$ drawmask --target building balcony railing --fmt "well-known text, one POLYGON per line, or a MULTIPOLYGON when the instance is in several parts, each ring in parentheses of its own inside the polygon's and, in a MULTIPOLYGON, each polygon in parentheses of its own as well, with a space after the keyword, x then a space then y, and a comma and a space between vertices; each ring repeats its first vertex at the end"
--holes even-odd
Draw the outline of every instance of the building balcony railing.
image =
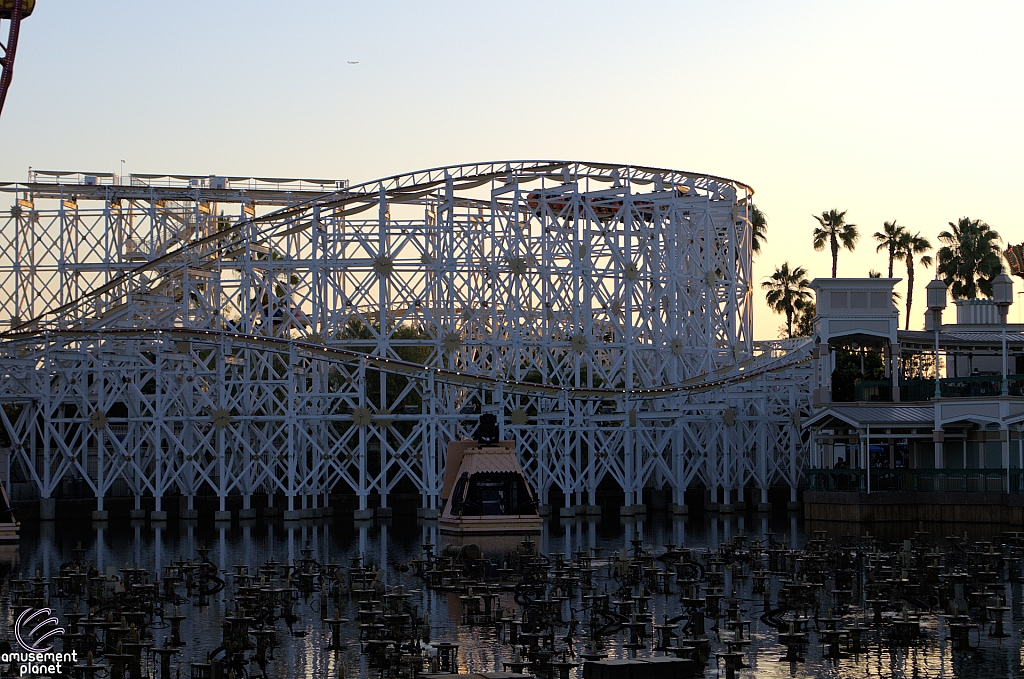
POLYGON ((1001 394, 1001 376, 984 376, 978 375, 953 378, 940 379, 940 394, 946 398, 998 396, 1001 394))
MULTIPOLYGON (((1001 395, 1001 375, 974 375, 970 376, 940 379, 940 393, 943 398, 989 397, 997 397, 1001 395)), ((854 384, 854 401, 863 402, 892 402, 892 389, 889 380, 857 380, 854 384)), ((913 379, 900 382, 900 400, 906 402, 917 402, 931 400, 934 396, 934 379, 913 379)), ((1007 375, 1008 395, 1017 397, 1024 396, 1024 375, 1007 375)))
POLYGON ((854 401, 892 401, 892 388, 889 380, 857 380, 854 384, 854 401))
MULTIPOLYGON (((872 468, 870 472, 870 492, 981 492, 998 493, 1007 491, 1007 469, 902 469, 872 468)), ((804 469, 806 489, 810 491, 835 492, 868 492, 867 469, 804 469)), ((1010 469, 1009 474, 1009 493, 1024 493, 1024 470, 1010 469)))
POLYGON ((904 381, 900 383, 900 395, 901 401, 926 401, 933 398, 935 389, 934 384, 934 379, 914 379, 904 381))

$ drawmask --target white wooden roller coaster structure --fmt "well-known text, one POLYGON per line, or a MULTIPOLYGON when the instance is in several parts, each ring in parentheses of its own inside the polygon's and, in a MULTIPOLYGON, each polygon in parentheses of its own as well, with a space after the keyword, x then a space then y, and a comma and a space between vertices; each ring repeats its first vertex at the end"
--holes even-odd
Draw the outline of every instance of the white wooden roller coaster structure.
POLYGON ((568 506, 594 504, 599 483, 614 481, 630 506, 640 503, 645 486, 668 490, 679 505, 687 488, 699 483, 729 504, 745 489, 787 486, 794 500, 806 448, 799 422, 808 409, 811 349, 803 342, 755 342, 752 336, 751 188, 730 179, 663 169, 570 161, 503 161, 432 169, 359 184, 320 180, 32 172, 25 183, 2 185, 13 207, 0 221, 0 316, 10 324, 0 332, 0 417, 11 447, 11 477, 50 498, 77 492, 95 496, 99 511, 110 496, 154 497, 157 511, 170 496, 215 495, 223 511, 229 497, 277 496, 290 510, 322 506, 332 493, 355 493, 361 510, 375 494, 384 507, 395 488, 416 488, 425 510, 438 508, 447 442, 470 435, 480 412, 496 413, 503 438, 515 440, 525 474, 544 502, 553 494, 568 506))

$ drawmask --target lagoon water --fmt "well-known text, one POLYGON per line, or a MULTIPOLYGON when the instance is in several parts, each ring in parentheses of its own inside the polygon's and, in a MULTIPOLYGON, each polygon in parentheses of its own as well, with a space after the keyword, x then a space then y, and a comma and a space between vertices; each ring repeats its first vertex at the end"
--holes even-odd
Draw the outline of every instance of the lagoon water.
MULTIPOLYGON (((403 566, 420 557, 424 541, 438 545, 436 522, 400 518, 356 524, 340 518, 315 522, 172 522, 163 527, 128 521, 97 525, 64 521, 24 526, 17 565, 12 576, 51 578, 79 544, 100 572, 114 574, 127 565, 158 573, 171 561, 198 557, 199 547, 209 548, 208 558, 226 575, 227 586, 201 609, 194 601, 180 607, 187 618, 182 625, 183 649, 170 663, 188 678, 191 662, 202 662, 221 642, 221 619, 232 607, 234 564, 248 564, 253 574, 266 560, 297 561, 307 545, 318 562, 347 564, 357 555, 384 568, 388 586, 401 585, 413 595, 410 602, 429 614, 432 641, 453 641, 459 644, 458 663, 462 671, 499 671, 512 652, 492 627, 462 625, 459 595, 429 590, 403 566)), ((1007 639, 990 638, 987 627, 970 638, 976 649, 966 652, 953 652, 942 617, 928 612, 922 618, 923 639, 911 645, 897 645, 884 636, 865 632, 863 653, 838 660, 828 660, 811 623, 811 642, 801 663, 780 662, 787 649, 778 643, 778 633, 758 619, 763 612, 762 596, 751 592, 751 578, 734 579, 727 572, 726 593, 735 589, 744 618, 751 620, 751 642, 740 677, 1021 677, 1022 584, 1005 584, 1007 639)), ((633 537, 643 537, 645 547, 659 553, 667 544, 696 549, 714 549, 739 534, 801 548, 805 541, 803 520, 796 514, 674 517, 655 513, 645 520, 596 517, 549 520, 539 540, 540 551, 567 553, 598 546, 604 555, 630 547, 633 537)), ((267 673, 274 677, 379 677, 361 653, 356 623, 346 625, 347 648, 338 652, 327 650, 330 632, 323 623, 319 597, 314 595, 295 606, 300 619, 293 628, 304 635, 292 637, 278 620, 277 647, 267 673)), ((655 623, 679 611, 678 594, 657 595, 651 602, 655 623)), ((562 618, 574 615, 582 621, 575 642, 578 651, 586 644, 587 617, 578 598, 567 605, 562 618)), ((7 631, 13 620, 8 584, 4 583, 0 628, 7 631)), ((843 623, 869 626, 871 612, 854 605, 843 623)), ((626 657, 625 637, 607 639, 606 650, 611 657, 626 657)), ((936 544, 945 545, 943 535, 964 533, 962 527, 928 527, 936 544)), ((703 676, 725 676, 724 662, 719 670, 713 655, 703 676)), ((152 629, 153 641, 160 642, 169 632, 157 623, 152 629)), ((349 602, 341 615, 355 621, 355 602, 349 602)), ((862 527, 830 526, 836 536, 862 527)), ((59 617, 69 601, 50 600, 59 617)), ((900 538, 899 529, 890 529, 881 541, 900 538)), ((990 527, 979 533, 997 534, 1004 527, 990 527)), ((249 676, 260 676, 255 663, 249 666, 249 676)), ((614 591, 615 583, 608 577, 601 584, 614 591)), ((714 649, 725 649, 710 631, 714 649)), ((515 609, 509 596, 501 604, 515 609)))

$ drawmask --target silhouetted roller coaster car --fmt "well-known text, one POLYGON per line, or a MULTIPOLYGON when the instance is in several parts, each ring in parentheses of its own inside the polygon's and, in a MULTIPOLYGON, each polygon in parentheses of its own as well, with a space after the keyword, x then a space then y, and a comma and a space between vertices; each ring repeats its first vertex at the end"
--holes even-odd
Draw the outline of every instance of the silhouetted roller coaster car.
MULTIPOLYGON (((15 2, 14 0, 0 0, 0 19, 11 20, 15 2)), ((30 16, 35 7, 36 0, 22 0, 21 5, 21 17, 24 18, 30 16)))
MULTIPOLYGON (((587 196, 583 199, 600 221, 609 221, 619 214, 623 206, 623 200, 614 197, 604 198, 597 196, 587 196)), ((534 191, 527 195, 527 203, 533 212, 537 212, 542 202, 546 205, 551 212, 556 215, 561 214, 569 204, 570 200, 562 194, 552 193, 543 193, 534 191)), ((646 218, 652 217, 655 209, 655 202, 647 199, 636 199, 633 203, 633 208, 646 218)), ((689 188, 684 186, 678 186, 674 188, 675 197, 683 197, 689 193, 689 188)))

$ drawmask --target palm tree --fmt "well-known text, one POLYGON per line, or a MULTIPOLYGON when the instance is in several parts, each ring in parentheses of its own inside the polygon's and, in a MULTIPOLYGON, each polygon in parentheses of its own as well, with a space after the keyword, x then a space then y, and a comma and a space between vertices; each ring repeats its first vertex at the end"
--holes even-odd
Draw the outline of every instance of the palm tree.
POLYGON ((813 335, 814 330, 813 325, 813 321, 816 315, 816 305, 814 301, 808 300, 798 309, 794 316, 794 337, 808 337, 813 335))
POLYGON ((919 233, 913 234, 905 231, 901 236, 897 245, 895 256, 906 263, 907 271, 907 289, 908 293, 906 307, 905 329, 909 331, 909 323, 911 314, 915 271, 915 259, 917 255, 921 255, 916 262, 926 267, 933 265, 933 258, 925 253, 932 249, 930 242, 919 233))
POLYGON ((896 251, 901 237, 906 231, 905 227, 897 225, 895 220, 891 222, 884 222, 883 231, 874 233, 873 236, 879 244, 876 248, 876 253, 884 250, 888 250, 888 277, 893 278, 894 261, 896 258, 896 251))
POLYGON ((999 234, 983 221, 962 217, 957 223, 949 222, 950 230, 941 232, 937 238, 945 244, 937 253, 938 263, 937 272, 950 289, 954 298, 976 299, 979 292, 987 296, 992 296, 992 280, 1001 270, 999 234))
POLYGON ((787 333, 789 338, 793 337, 793 324, 794 314, 811 300, 806 268, 798 267, 791 270, 787 262, 776 268, 774 273, 767 280, 762 283, 762 287, 767 290, 766 299, 769 306, 777 313, 785 313, 787 321, 787 333))
POLYGON ((751 203, 750 208, 750 219, 752 240, 751 245, 753 254, 760 254, 762 245, 766 241, 767 219, 765 214, 755 205, 751 203))
POLYGON ((856 225, 845 223, 845 210, 841 212, 833 209, 813 217, 821 224, 813 230, 813 243, 815 250, 823 250, 827 242, 830 246, 832 257, 832 277, 837 278, 837 262, 840 245, 848 250, 853 251, 859 236, 856 225))

